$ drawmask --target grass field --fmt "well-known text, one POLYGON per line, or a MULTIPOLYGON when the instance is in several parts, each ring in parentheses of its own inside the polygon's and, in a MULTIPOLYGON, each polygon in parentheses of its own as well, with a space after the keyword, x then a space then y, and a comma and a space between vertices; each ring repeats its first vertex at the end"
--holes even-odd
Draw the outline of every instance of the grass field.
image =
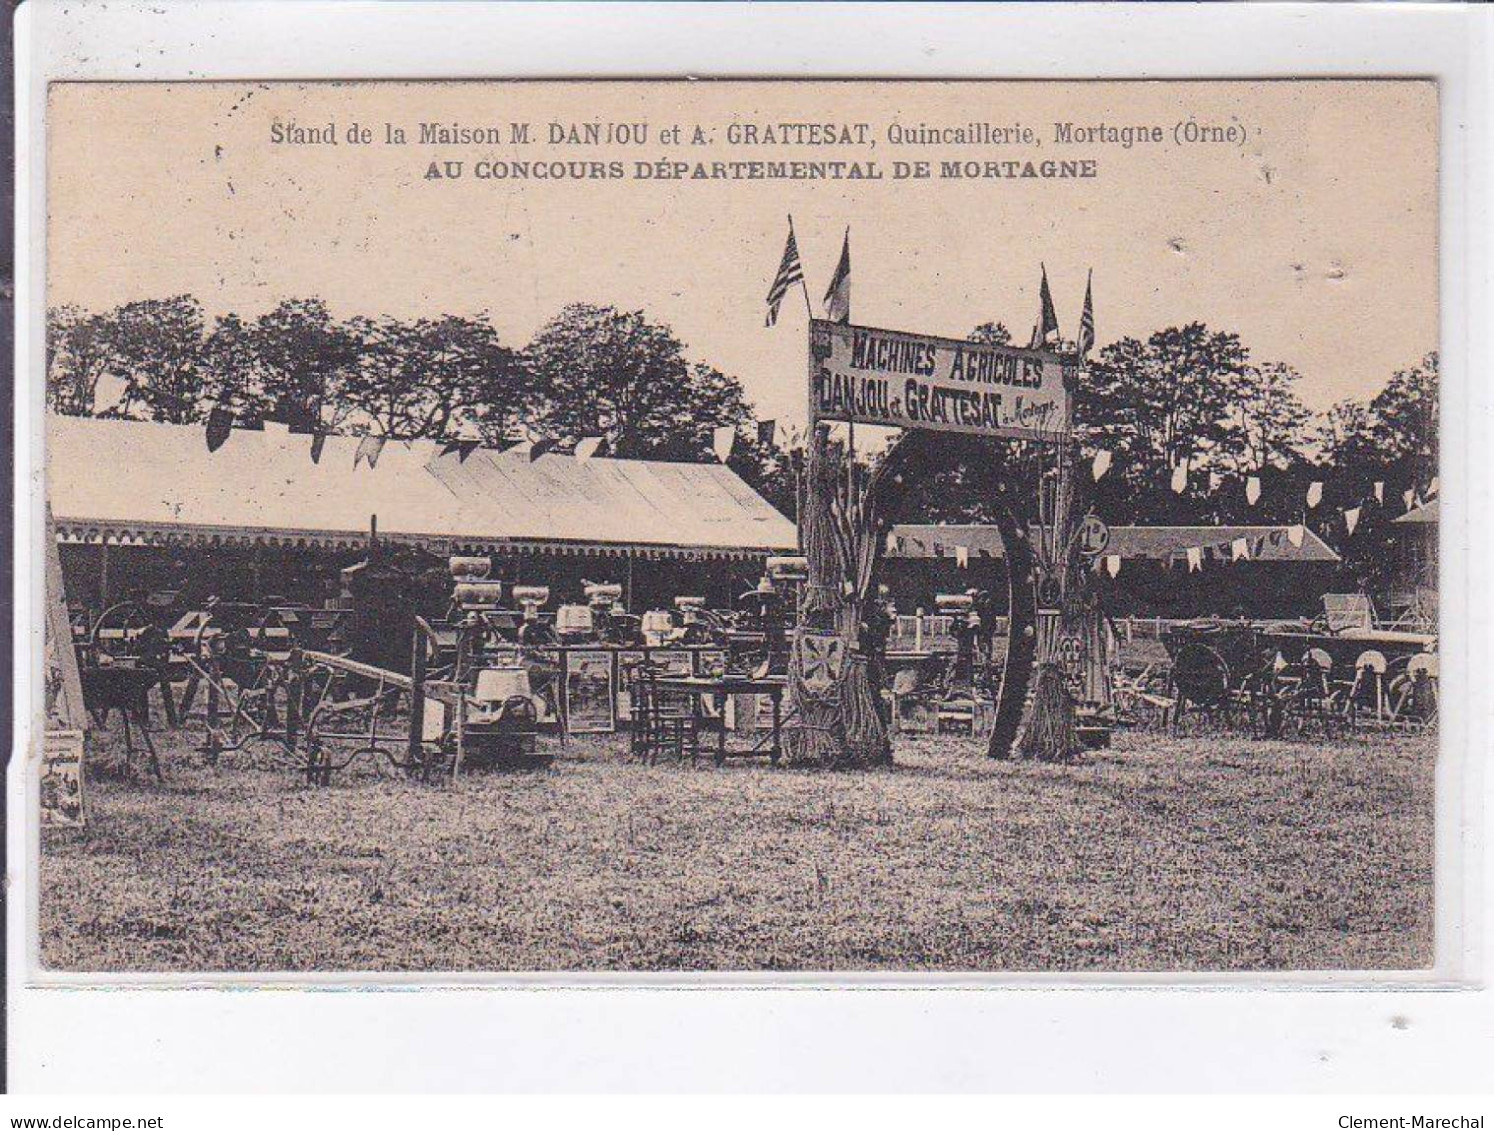
POLYGON ((1070 766, 989 762, 971 740, 900 739, 894 771, 842 775, 771 769, 763 764, 641 767, 618 758, 622 742, 578 744, 548 772, 470 775, 447 787, 365 775, 313 790, 284 775, 225 762, 208 770, 182 747, 166 748, 167 785, 92 780, 88 828, 47 832, 42 841, 40 926, 43 961, 54 969, 108 971, 937 970, 966 971, 1370 969, 1423 967, 1432 962, 1433 738, 1371 735, 1328 744, 1134 733, 1070 766))

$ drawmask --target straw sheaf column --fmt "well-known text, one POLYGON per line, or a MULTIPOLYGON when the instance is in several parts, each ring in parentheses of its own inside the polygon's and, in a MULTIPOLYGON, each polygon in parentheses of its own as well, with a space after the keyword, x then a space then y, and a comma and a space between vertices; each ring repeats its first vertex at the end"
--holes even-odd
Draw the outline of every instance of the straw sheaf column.
POLYGON ((1080 508, 1076 504, 1072 441, 1066 438, 1058 444, 1056 481, 1052 506, 1042 538, 1041 569, 1045 579, 1057 588, 1059 620, 1050 632, 1040 635, 1031 711, 1016 753, 1021 757, 1047 761, 1066 761, 1076 756, 1082 748, 1077 729, 1075 704, 1057 657, 1058 642, 1082 627, 1084 616, 1081 572, 1078 568, 1075 540, 1080 508))
POLYGON ((831 451, 825 426, 816 426, 810 436, 801 527, 809 578, 800 611, 790 683, 790 702, 797 718, 786 740, 786 758, 792 764, 838 769, 890 763, 891 748, 867 661, 861 650, 861 617, 874 559, 874 536, 864 507, 866 494, 838 454, 831 451))

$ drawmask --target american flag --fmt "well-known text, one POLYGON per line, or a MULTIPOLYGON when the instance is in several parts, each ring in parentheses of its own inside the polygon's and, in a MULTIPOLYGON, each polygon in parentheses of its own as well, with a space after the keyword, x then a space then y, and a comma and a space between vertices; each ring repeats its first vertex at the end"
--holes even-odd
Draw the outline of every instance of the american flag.
POLYGON ((1095 324, 1092 297, 1092 269, 1087 280, 1082 314, 1080 321, 1078 341, 1078 347, 1080 358, 1085 357, 1095 344, 1095 324))
POLYGON ((767 297, 769 308, 765 325, 769 327, 775 326, 782 300, 790 287, 797 283, 803 283, 803 271, 791 221, 788 236, 782 260, 767 297))

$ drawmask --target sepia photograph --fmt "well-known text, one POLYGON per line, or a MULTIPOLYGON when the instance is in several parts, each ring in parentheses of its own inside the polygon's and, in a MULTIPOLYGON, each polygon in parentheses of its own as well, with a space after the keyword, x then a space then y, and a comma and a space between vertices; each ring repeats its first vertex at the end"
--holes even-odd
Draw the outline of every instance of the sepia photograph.
POLYGON ((45 717, 33 762, 36 976, 235 975, 1198 975, 1429 971, 1434 965, 1439 732, 1439 84, 1426 79, 1178 81, 342 81, 52 82, 46 101, 45 717))

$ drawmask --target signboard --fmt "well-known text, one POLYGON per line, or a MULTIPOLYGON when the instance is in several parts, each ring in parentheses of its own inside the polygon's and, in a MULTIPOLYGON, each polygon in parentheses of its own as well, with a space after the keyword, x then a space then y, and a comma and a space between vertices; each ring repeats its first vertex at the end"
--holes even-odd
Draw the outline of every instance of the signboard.
POLYGON ((1110 541, 1110 529, 1097 515, 1089 514, 1083 519, 1077 532, 1077 545, 1080 554, 1087 558, 1095 558, 1105 553, 1110 541))
POLYGON ((84 743, 82 730, 71 729, 45 732, 39 783, 40 823, 43 827, 77 827, 85 824, 83 767, 84 743))
POLYGON ((567 651, 566 656, 566 719, 568 732, 572 734, 611 733, 616 730, 617 717, 616 688, 612 652, 598 651, 567 651))
POLYGON ((1055 440, 1071 428, 1070 401, 1064 360, 1054 353, 814 320, 810 328, 810 407, 812 419, 851 421, 906 428, 918 428, 1031 440, 1055 440))

